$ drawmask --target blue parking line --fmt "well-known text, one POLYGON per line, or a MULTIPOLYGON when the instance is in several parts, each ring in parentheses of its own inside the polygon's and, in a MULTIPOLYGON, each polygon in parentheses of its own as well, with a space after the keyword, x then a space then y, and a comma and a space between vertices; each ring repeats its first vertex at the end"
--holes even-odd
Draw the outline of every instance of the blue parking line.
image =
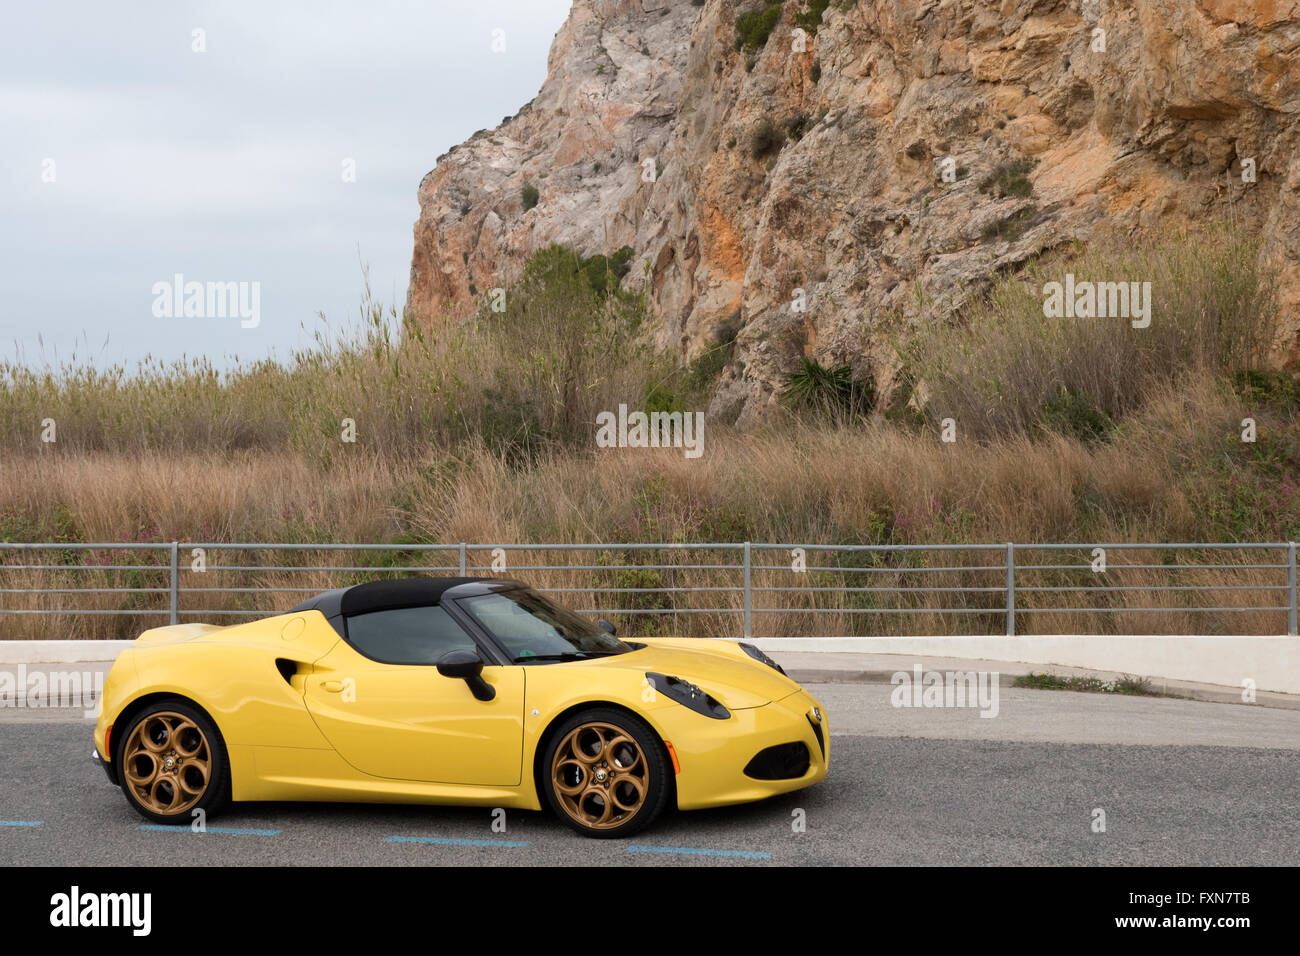
POLYGON ((630 845, 625 848, 628 852, 639 853, 679 854, 683 855, 710 856, 751 859, 770 859, 772 854, 756 851, 724 850, 701 848, 691 848, 642 845, 630 845))
MULTIPOLYGON (((208 826, 200 833, 214 833, 226 835, 272 836, 281 834, 282 830, 260 829, 246 829, 208 826)), ((185 833, 195 832, 188 826, 181 826, 150 824, 141 824, 138 829, 147 831, 160 832, 185 833)))
POLYGON ((385 843, 404 843, 455 846, 484 846, 517 848, 530 846, 530 842, 495 840, 404 836, 395 835, 384 838, 385 843))
POLYGON ((0 820, 0 827, 25 827, 29 828, 43 825, 43 821, 6 821, 0 820))

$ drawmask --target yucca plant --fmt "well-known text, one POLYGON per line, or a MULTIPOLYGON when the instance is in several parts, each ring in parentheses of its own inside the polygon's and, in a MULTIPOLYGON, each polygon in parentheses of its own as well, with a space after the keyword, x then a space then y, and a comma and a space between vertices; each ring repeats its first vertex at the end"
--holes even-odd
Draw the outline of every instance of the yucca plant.
POLYGON ((815 359, 803 355, 799 369, 786 374, 782 398, 789 407, 839 416, 855 416, 871 411, 874 395, 871 384, 857 380, 849 366, 826 367, 815 359))

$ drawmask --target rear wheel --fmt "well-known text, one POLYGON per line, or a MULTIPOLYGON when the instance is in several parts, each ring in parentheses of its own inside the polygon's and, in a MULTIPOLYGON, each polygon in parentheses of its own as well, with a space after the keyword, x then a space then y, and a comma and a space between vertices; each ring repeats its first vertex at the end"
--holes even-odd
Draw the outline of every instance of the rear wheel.
POLYGON ((546 794, 551 807, 564 822, 583 835, 598 838, 630 836, 650 825, 664 809, 671 791, 669 762, 657 734, 641 719, 622 711, 606 708, 590 708, 567 719, 551 738, 544 759, 546 794))
POLYGON ((145 818, 157 823, 188 824, 197 810, 207 814, 217 811, 226 800, 230 790, 229 762, 224 743, 212 721, 191 704, 178 698, 155 701, 134 718, 126 730, 120 752, 119 780, 129 803, 145 818))

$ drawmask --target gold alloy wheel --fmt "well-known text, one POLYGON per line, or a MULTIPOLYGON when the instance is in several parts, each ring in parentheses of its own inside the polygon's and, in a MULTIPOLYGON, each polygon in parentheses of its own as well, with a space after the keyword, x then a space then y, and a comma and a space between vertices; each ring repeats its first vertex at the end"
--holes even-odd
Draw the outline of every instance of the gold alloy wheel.
POLYGON ((556 750, 552 765, 552 781, 557 800, 568 815, 586 828, 609 829, 618 827, 635 815, 645 801, 648 789, 648 765, 641 747, 626 731, 612 724, 595 722, 580 725, 564 737, 556 750))
POLYGON ((135 797, 147 810, 160 815, 172 816, 184 813, 201 799, 209 785, 212 759, 208 742, 202 731, 191 718, 175 712, 158 712, 148 716, 134 728, 123 748, 123 768, 125 778, 135 797))

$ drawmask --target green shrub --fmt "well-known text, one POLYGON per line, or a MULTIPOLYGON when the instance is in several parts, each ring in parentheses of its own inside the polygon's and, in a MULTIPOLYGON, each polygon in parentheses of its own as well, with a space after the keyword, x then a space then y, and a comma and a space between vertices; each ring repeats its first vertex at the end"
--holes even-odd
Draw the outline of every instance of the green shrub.
POLYGON ((795 16, 795 24, 810 34, 815 34, 822 20, 824 12, 830 5, 830 0, 808 0, 806 11, 795 16))
POLYGON ((625 246, 608 257, 602 254, 598 254, 579 260, 579 271, 584 275, 592 289, 603 295, 609 294, 617 289, 622 278, 628 273, 634 252, 631 247, 625 246))
POLYGON ((635 254, 633 249, 629 246, 623 246, 609 257, 609 267, 619 280, 625 277, 630 270, 631 262, 635 254))
MULTIPOLYGON (((616 588, 625 589, 624 593, 609 594, 605 599, 613 603, 618 610, 664 610, 672 607, 672 595, 661 592, 666 585, 663 574, 657 571, 643 568, 623 568, 609 573, 609 584, 616 588)), ((618 620, 619 633, 622 637, 659 634, 662 626, 660 615, 643 613, 625 615, 620 621, 615 610, 610 616, 618 620)), ((629 564, 642 559, 641 555, 626 557, 629 564)), ((671 619, 671 615, 662 615, 666 619, 671 619)))
POLYGON ((859 415, 870 411, 874 401, 874 391, 870 383, 858 381, 848 366, 826 367, 815 359, 803 355, 799 369, 785 375, 782 399, 789 407, 825 413, 859 415))
POLYGON ((1300 379, 1290 373, 1274 369, 1245 369, 1238 372, 1233 379, 1233 387, 1235 392, 1248 401, 1278 403, 1292 411, 1300 407, 1300 379))
POLYGON ((980 191, 1001 198, 1011 197, 1024 198, 1032 194, 1033 189, 1028 177, 1033 168, 1033 162, 1019 160, 1002 164, 980 181, 980 191))
POLYGON ((476 316, 475 335, 490 340, 470 345, 493 372, 492 401, 484 414, 504 419, 488 431, 508 444, 530 449, 540 443, 583 446, 591 440, 591 424, 599 411, 614 407, 634 389, 640 391, 659 377, 665 361, 654 356, 638 336, 648 311, 643 296, 623 294, 604 255, 583 259, 570 248, 554 244, 535 253, 528 259, 522 277, 507 290, 508 312, 498 315, 485 306, 476 316))
POLYGON ((688 371, 688 380, 691 386, 700 392, 712 387, 727 366, 733 361, 735 348, 734 338, 727 341, 710 346, 700 353, 690 365, 688 371))
POLYGON ((655 383, 648 388, 643 399, 643 410, 647 413, 662 413, 685 412, 689 410, 688 406, 679 396, 663 383, 655 383))
POLYGON ((1042 425, 1060 434, 1070 435, 1088 443, 1103 440, 1114 427, 1114 423, 1090 398, 1075 387, 1062 386, 1060 393, 1044 404, 1038 418, 1042 425))
POLYGON ((809 116, 805 113, 796 113, 786 119, 783 123, 783 127, 785 134, 797 143, 803 136, 810 124, 809 116))
POLYGON ((1136 696, 1167 696, 1154 690, 1150 679, 1131 675, 1121 675, 1112 681, 1090 676, 1062 676, 1046 672, 1017 675, 1013 682, 1014 687, 1044 690, 1060 690, 1087 693, 1097 693, 1136 696))
POLYGON ((753 158, 758 159, 777 152, 781 149, 785 141, 785 132, 769 117, 764 117, 755 127, 751 134, 750 143, 750 153, 753 158))
POLYGON ((617 286, 617 277, 612 274, 609 268, 607 257, 602 254, 598 254, 580 260, 579 270, 585 278, 592 289, 601 294, 607 294, 612 288, 617 286))
POLYGON ((524 212, 526 212, 537 206, 540 200, 540 194, 538 188, 530 183, 525 183, 521 189, 521 200, 524 212))
POLYGON ((781 2, 774 2, 761 9, 739 16, 736 21, 736 50, 742 49, 753 52, 764 47, 776 25, 781 18, 783 5, 781 2))

